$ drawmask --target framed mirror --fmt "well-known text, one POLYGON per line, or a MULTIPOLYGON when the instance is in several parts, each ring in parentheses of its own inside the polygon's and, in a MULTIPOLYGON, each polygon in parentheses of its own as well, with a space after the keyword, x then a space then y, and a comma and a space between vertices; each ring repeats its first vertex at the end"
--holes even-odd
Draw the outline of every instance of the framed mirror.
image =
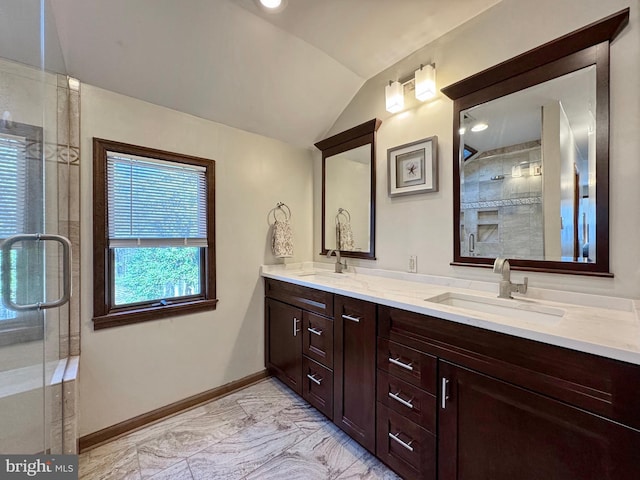
POLYGON ((322 151, 322 255, 331 250, 340 250, 342 256, 357 258, 375 259, 375 134, 381 123, 377 118, 369 121, 321 141, 314 145, 322 151))
POLYGON ((496 257, 507 257, 514 269, 605 276, 613 276, 609 271, 609 44, 628 22, 629 8, 445 88, 441 91, 454 101, 454 265, 491 266, 496 257))

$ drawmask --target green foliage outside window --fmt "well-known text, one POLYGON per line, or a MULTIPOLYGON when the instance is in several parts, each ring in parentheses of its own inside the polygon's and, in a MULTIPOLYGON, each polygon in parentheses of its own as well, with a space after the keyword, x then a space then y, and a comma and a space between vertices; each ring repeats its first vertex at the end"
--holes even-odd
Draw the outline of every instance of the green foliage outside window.
POLYGON ((169 300, 173 298, 201 294, 200 265, 200 247, 158 247, 156 248, 114 248, 114 287, 115 305, 124 305, 155 300, 169 300))

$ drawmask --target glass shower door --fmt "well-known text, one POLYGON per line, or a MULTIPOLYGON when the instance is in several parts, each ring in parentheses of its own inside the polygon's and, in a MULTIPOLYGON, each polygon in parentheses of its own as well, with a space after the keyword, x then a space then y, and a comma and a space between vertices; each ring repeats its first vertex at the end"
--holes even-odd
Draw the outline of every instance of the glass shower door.
POLYGON ((26 0, 18 3, 2 3, 0 10, 5 16, 19 13, 25 28, 32 25, 34 56, 42 61, 40 67, 17 62, 0 57, 0 415, 0 454, 61 453, 62 421, 61 383, 67 360, 62 357, 60 327, 68 318, 64 304, 69 295, 70 245, 66 239, 57 235, 59 226, 58 215, 59 179, 57 152, 57 76, 44 71, 44 0, 26 0))

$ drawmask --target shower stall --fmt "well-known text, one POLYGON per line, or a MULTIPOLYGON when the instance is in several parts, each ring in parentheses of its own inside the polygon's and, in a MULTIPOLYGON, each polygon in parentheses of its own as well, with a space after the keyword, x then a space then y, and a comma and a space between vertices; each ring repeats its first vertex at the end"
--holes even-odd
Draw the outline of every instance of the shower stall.
POLYGON ((78 249, 79 89, 78 83, 70 80, 64 73, 55 25, 47 0, 0 0, 0 432, 0 454, 77 453, 77 429, 76 414, 79 349, 79 329, 77 295, 79 268, 74 256, 78 249), (47 61, 47 55, 53 55, 55 62, 47 61))

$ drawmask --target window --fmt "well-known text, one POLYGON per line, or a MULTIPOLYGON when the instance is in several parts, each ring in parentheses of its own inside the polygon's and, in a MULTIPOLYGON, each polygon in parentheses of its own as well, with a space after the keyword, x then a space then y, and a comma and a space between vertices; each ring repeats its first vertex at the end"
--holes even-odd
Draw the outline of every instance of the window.
POLYGON ((94 329, 103 328, 215 308, 217 301, 215 297, 214 196, 214 161, 94 138, 94 329))
MULTIPOLYGON (((18 234, 43 232, 42 173, 42 128, 15 122, 1 122, 0 131, 0 245, 5 238, 18 234)), ((36 242, 17 242, 8 255, 10 266, 0 283, 0 300, 3 294, 8 294, 12 301, 19 304, 32 303, 42 300, 44 290, 42 270, 42 248, 36 242)), ((8 308, 0 301, 0 346, 21 342, 41 339, 43 334, 43 321, 38 312, 30 311, 17 312, 8 308)), ((2 255, 0 255, 0 270, 2 267, 2 255)))

